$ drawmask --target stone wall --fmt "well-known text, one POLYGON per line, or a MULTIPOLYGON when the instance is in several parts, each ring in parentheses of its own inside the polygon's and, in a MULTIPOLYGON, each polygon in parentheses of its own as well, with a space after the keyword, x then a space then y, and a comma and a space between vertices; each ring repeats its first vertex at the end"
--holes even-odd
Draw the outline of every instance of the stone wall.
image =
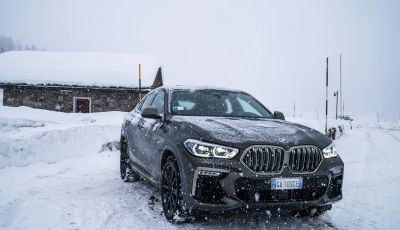
MULTIPOLYGON (((74 97, 87 97, 91 98, 91 112, 116 111, 131 111, 138 102, 139 100, 139 90, 135 88, 112 88, 90 87, 51 86, 45 85, 24 85, 0 84, 0 88, 4 88, 4 106, 26 106, 34 108, 42 109, 65 112, 73 112, 74 97)), ((141 94, 145 94, 149 90, 143 90, 141 94)))

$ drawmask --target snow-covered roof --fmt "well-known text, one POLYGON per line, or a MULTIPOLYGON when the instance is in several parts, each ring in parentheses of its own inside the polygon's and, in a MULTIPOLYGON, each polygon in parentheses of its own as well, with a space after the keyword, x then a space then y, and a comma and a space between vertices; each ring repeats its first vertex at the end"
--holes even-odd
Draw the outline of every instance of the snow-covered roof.
POLYGON ((160 65, 158 59, 152 56, 115 53, 68 52, 27 51, 13 51, 0 54, 0 83, 50 84, 111 87, 109 86, 122 87, 138 87, 138 64, 141 64, 142 82, 142 87, 150 87, 154 80, 158 69, 160 65))

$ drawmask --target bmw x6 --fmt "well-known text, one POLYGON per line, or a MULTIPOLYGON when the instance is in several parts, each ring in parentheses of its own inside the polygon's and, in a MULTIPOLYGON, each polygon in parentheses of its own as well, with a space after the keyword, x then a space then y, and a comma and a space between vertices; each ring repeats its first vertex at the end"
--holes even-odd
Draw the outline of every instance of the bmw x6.
POLYGON ((237 209, 262 209, 285 208, 301 214, 313 216, 322 214, 331 208, 332 204, 342 199, 342 189, 344 165, 332 141, 321 133, 311 128, 287 121, 281 112, 271 112, 251 95, 241 91, 213 88, 176 86, 178 87, 163 87, 150 91, 124 119, 121 134, 121 145, 120 168, 121 178, 125 181, 133 181, 142 178, 160 188, 162 208, 166 218, 171 221, 185 220, 196 210, 218 212, 237 209))

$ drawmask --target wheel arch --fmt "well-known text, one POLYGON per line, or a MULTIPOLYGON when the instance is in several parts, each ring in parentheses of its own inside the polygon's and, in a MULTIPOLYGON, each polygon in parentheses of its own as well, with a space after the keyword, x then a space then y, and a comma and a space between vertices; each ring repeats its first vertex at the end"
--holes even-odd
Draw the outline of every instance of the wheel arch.
POLYGON ((172 150, 168 148, 165 148, 162 153, 160 163, 160 169, 162 170, 163 167, 166 162, 166 160, 169 158, 167 157, 174 156, 176 159, 176 157, 172 150))

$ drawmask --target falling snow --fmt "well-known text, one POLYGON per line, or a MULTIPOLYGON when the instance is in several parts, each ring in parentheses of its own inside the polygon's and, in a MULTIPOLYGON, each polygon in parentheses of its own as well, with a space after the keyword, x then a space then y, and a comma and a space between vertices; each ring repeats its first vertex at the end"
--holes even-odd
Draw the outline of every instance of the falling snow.
MULTIPOLYGON (((356 122, 352 130, 346 125, 345 132, 336 142, 339 152, 345 163, 344 194, 343 200, 333 205, 332 209, 319 218, 304 218, 288 216, 275 210, 265 210, 255 213, 243 211, 224 213, 220 215, 207 215, 185 224, 175 225, 167 222, 162 213, 159 191, 144 181, 124 184, 119 177, 119 158, 118 151, 101 150, 103 144, 118 140, 121 124, 125 113, 113 112, 90 114, 69 114, 39 110, 22 107, 16 108, 0 107, 0 229, 185 229, 337 229, 395 229, 400 227, 399 206, 397 202, 400 198, 400 173, 397 167, 400 157, 398 150, 400 146, 400 123, 382 123, 378 125, 372 122, 356 122)), ((323 130, 323 121, 300 119, 290 119, 318 130, 323 130)))

